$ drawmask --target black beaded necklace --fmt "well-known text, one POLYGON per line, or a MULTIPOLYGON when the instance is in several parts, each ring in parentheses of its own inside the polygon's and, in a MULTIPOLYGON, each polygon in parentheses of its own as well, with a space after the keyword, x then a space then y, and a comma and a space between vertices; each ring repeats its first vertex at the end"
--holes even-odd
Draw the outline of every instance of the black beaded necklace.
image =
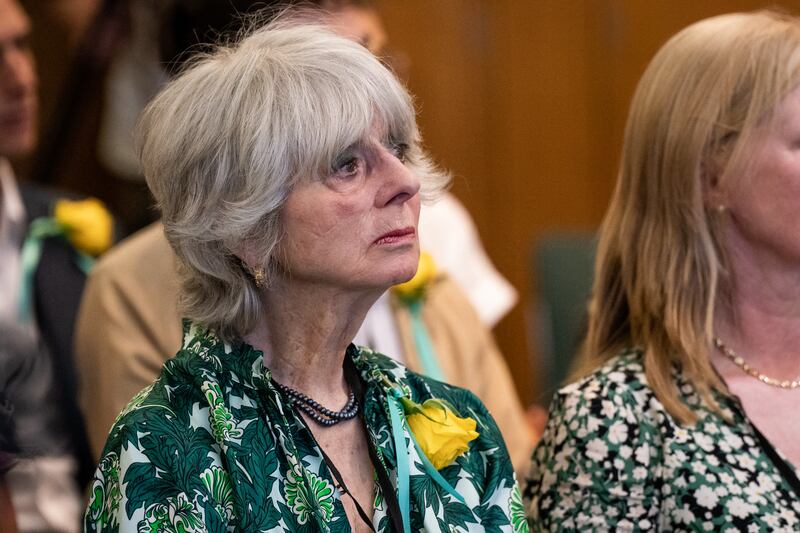
POLYGON ((339 411, 334 411, 325 407, 306 395, 292 388, 277 382, 273 380, 274 385, 282 392, 288 396, 292 404, 305 413, 317 424, 328 427, 336 424, 340 422, 354 418, 358 414, 359 408, 352 390, 349 394, 348 400, 345 406, 339 411))

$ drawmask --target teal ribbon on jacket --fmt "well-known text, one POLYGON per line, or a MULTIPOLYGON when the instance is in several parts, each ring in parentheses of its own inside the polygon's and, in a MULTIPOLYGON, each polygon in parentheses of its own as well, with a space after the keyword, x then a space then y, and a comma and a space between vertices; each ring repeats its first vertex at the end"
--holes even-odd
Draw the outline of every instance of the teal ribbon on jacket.
POLYGON ((408 308, 410 313, 410 321, 413 340, 421 366, 423 374, 438 381, 445 381, 445 377, 440 365, 431 340, 422 317, 423 299, 421 298, 413 301, 404 301, 408 308))
MULTIPOLYGON (((51 217, 39 217, 31 222, 21 252, 22 280, 18 306, 18 318, 21 323, 30 323, 33 319, 33 282, 35 273, 40 261, 45 239, 53 237, 62 237, 66 239, 68 234, 68 229, 51 217)), ((73 249, 73 257, 78 267, 87 275, 94 265, 94 259, 87 255, 73 249)))
MULTIPOLYGON (((398 502, 400 507, 404 533, 410 533, 410 471, 406 443, 404 436, 406 423, 404 410, 400 399, 406 396, 399 387, 393 387, 388 390, 387 400, 396 457, 398 502)), ((408 434, 422 462, 424 469, 429 476, 445 490, 460 502, 465 503, 463 496, 445 480, 432 464, 419 445, 413 433, 409 428, 408 434)))

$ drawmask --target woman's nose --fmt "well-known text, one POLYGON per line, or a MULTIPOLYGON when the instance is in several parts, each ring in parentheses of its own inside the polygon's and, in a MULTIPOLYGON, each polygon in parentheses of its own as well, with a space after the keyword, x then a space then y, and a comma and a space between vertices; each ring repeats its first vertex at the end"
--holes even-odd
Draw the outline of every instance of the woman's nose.
POLYGON ((379 164, 375 166, 375 171, 380 174, 382 184, 376 197, 376 202, 381 206, 404 203, 418 194, 420 189, 420 181, 415 173, 389 149, 383 148, 379 160, 379 164))
POLYGON ((6 98, 20 98, 32 92, 36 84, 35 70, 33 65, 33 61, 30 55, 27 51, 18 49, 13 47, 0 47, 0 85, 6 98))

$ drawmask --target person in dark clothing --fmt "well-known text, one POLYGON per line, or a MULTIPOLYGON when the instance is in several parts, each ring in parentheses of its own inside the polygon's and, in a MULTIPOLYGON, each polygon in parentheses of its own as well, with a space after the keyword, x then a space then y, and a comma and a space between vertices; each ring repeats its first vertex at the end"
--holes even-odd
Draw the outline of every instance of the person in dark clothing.
MULTIPOLYGON (((77 385, 72 357, 72 347, 75 316, 91 260, 84 252, 95 255, 110 243, 112 219, 97 201, 73 201, 63 195, 28 184, 18 183, 9 159, 30 156, 37 143, 36 123, 38 106, 37 79, 28 38, 31 30, 29 20, 17 0, 0 0, 0 427, 0 470, 4 471, 0 513, 4 520, 15 515, 19 530, 77 531, 80 508, 79 484, 85 483, 93 467, 88 450, 83 421, 75 402, 77 385), (9 512, 12 501, 15 513, 9 512)), ((4 531, 12 527, 0 521, 0 528, 4 531)))

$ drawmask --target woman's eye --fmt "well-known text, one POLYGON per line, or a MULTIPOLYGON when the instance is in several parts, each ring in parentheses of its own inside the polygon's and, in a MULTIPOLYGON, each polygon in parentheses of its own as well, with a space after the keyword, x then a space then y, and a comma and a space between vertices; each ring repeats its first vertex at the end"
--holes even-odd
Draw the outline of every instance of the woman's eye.
POLYGON ((350 177, 358 173, 360 166, 360 158, 353 156, 346 156, 339 159, 334 165, 332 170, 333 176, 344 177, 350 177))
POLYGON ((405 163, 407 158, 407 154, 409 150, 409 145, 405 143, 397 142, 391 143, 389 148, 395 157, 402 162, 405 163))

